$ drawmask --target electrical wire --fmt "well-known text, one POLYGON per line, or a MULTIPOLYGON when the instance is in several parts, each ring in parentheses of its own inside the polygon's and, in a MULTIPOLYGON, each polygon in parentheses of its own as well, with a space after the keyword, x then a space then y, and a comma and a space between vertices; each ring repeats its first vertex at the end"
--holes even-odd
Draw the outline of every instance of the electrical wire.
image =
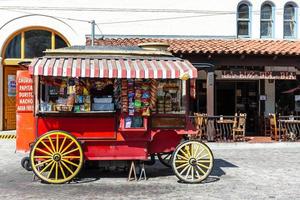
MULTIPOLYGON (((211 14, 203 15, 203 14, 201 15, 184 16, 172 17, 157 18, 145 19, 129 20, 120 21, 104 22, 97 23, 97 24, 101 25, 120 24, 129 23, 144 22, 156 21, 167 20, 184 19, 192 18, 207 17, 212 16, 216 16, 214 15, 209 15, 211 14)), ((228 13, 227 15, 232 15, 228 13)), ((226 15, 224 14, 219 14, 222 15, 226 15)))
MULTIPOLYGON (((72 11, 101 11, 124 12, 163 12, 174 13, 172 12, 181 13, 202 13, 199 15, 192 15, 184 16, 170 17, 152 18, 148 19, 126 20, 121 21, 101 22, 95 24, 100 25, 121 24, 132 23, 143 22, 147 22, 165 20, 185 19, 192 18, 196 18, 213 16, 226 15, 235 15, 238 13, 231 11, 217 11, 199 10, 195 10, 173 9, 148 9, 126 8, 86 8, 76 9, 75 7, 71 8, 69 7, 65 8, 61 7, 34 7, 14 6, 0 6, 0 10, 4 10, 16 12, 21 12, 27 14, 38 14, 36 13, 28 12, 22 10, 49 10, 72 11)), ((91 23, 91 21, 89 20, 77 19, 73 18, 56 16, 52 15, 46 15, 42 14, 45 16, 49 16, 62 19, 74 21, 91 23)), ((258 12, 262 13, 259 11, 250 11, 254 13, 258 12)), ((98 30, 102 33, 101 29, 97 26, 98 30)), ((244 12, 238 12, 240 15, 244 12)), ((282 10, 281 8, 276 10, 282 10)))

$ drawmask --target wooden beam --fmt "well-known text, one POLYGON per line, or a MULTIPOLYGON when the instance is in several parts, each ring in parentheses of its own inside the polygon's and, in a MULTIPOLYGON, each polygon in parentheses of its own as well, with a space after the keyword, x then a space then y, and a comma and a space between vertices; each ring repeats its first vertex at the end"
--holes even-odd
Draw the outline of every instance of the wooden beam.
POLYGON ((254 67, 275 66, 287 66, 300 67, 300 57, 298 56, 277 56, 275 60, 274 61, 274 56, 264 55, 260 56, 254 55, 246 55, 244 59, 241 60, 241 55, 213 55, 211 59, 208 59, 208 55, 198 54, 185 54, 184 53, 183 58, 188 60, 193 63, 206 63, 204 62, 210 63, 216 66, 250 66, 254 67))

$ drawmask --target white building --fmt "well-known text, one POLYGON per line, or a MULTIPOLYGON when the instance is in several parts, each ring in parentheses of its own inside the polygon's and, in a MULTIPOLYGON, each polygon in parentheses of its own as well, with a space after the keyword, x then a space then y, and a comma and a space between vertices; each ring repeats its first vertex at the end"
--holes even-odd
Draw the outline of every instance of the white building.
MULTIPOLYGON (((29 60, 33 57, 41 55, 41 51, 46 48, 55 48, 67 45, 86 45, 86 34, 91 34, 91 21, 95 20, 96 26, 95 31, 98 37, 130 37, 185 38, 195 39, 212 38, 231 39, 236 38, 290 40, 299 40, 298 11, 299 0, 292 1, 282 0, 271 1, 255 0, 250 1, 228 0, 224 1, 216 0, 204 1, 194 0, 178 1, 180 0, 166 1, 117 0, 103 1, 90 0, 86 1, 70 0, 61 1, 55 0, 50 1, 42 0, 0 0, 0 11, 0 86, 0 129, 13 129, 15 125, 15 98, 11 86, 19 62, 29 60)), ((266 101, 271 100, 267 112, 275 112, 274 95, 266 101)), ((266 83, 266 87, 270 87, 270 94, 274 92, 275 84, 266 83)))

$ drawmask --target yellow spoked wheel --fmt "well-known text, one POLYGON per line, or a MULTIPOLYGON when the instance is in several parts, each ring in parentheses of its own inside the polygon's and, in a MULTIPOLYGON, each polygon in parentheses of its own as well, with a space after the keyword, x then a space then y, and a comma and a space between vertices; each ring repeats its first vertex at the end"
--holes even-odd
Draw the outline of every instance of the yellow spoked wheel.
POLYGON ((198 183, 206 179, 212 171, 214 158, 212 153, 208 146, 198 141, 186 141, 177 146, 177 147, 173 154, 172 167, 175 174, 180 180, 189 183, 198 183))
POLYGON ((49 183, 57 183, 55 184, 64 183, 69 181, 77 175, 81 169, 83 164, 83 154, 81 146, 79 142, 73 136, 66 132, 62 131, 51 131, 39 137, 32 148, 30 154, 30 160, 32 169, 36 175, 42 180, 49 183))

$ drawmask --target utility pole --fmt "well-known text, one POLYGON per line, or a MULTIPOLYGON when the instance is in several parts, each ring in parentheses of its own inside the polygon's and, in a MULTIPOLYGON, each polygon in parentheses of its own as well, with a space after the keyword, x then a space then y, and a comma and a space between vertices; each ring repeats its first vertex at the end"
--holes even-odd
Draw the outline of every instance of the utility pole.
POLYGON ((95 30, 95 27, 96 23, 95 25, 95 20, 92 20, 91 23, 91 46, 94 46, 95 30))

